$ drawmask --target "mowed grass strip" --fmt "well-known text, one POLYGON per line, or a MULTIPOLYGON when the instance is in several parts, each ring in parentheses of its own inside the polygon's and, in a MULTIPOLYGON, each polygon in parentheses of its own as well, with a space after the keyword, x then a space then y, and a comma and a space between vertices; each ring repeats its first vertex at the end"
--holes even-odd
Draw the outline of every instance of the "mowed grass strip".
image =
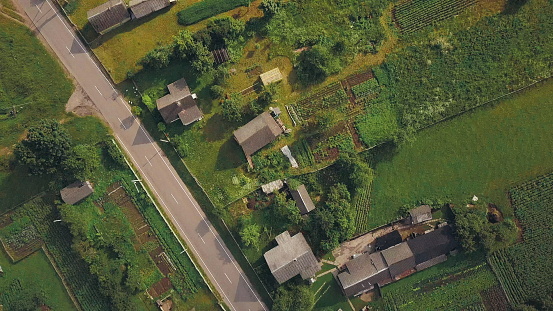
POLYGON ((553 139, 553 125, 551 121, 553 117, 553 81, 550 80, 491 107, 485 107, 443 123, 434 126, 417 134, 415 143, 398 148, 395 154, 390 155, 390 150, 384 150, 387 155, 376 154, 376 177, 373 185, 371 209, 369 213, 369 222, 371 229, 397 218, 400 206, 404 204, 412 204, 419 200, 427 198, 448 198, 454 201, 466 199, 475 194, 499 205, 508 216, 512 216, 506 192, 510 187, 553 170, 553 139))
POLYGON ((53 118, 60 119, 64 114, 64 107, 73 90, 73 86, 63 71, 60 65, 55 61, 29 29, 0 15, 0 134, 0 147, 10 147, 17 142, 22 133, 31 123, 44 118, 53 118), (15 118, 8 115, 14 105, 18 113, 15 118))

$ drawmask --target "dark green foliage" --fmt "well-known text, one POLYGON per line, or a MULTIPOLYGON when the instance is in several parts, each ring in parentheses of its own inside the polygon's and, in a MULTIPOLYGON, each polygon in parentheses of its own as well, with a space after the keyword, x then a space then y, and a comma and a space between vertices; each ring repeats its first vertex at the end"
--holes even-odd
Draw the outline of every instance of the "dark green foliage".
POLYGON ((282 4, 281 0, 263 0, 260 5, 260 7, 264 14, 264 16, 271 17, 278 13, 281 8, 282 4))
POLYGON ((404 2, 394 7, 394 16, 402 31, 403 32, 412 32, 418 30, 434 23, 454 16, 459 14, 465 9, 476 2, 476 0, 413 0, 404 2))
POLYGON ((71 139, 65 129, 55 120, 48 119, 39 121, 37 125, 30 127, 25 139, 18 144, 14 151, 19 163, 28 167, 31 173, 36 175, 47 174, 51 174, 56 172, 63 167, 63 163, 70 155, 71 139))
POLYGON ((250 218, 242 218, 242 228, 239 233, 243 244, 248 247, 253 247, 257 249, 259 248, 260 237, 261 233, 261 227, 256 223, 252 222, 250 218))
POLYGON ((174 50, 172 45, 166 45, 164 46, 160 46, 147 53, 140 61, 141 65, 148 68, 159 69, 167 67, 173 55, 174 50))
POLYGON ((274 301, 273 307, 272 311, 308 311, 312 310, 315 302, 314 294, 307 286, 303 285, 289 285, 285 286, 280 286, 277 291, 274 301))
POLYGON ((244 100, 242 95, 238 93, 233 93, 231 97, 223 101, 222 106, 221 104, 222 110, 222 114, 224 119, 230 122, 240 122, 243 117, 243 100, 244 100))
POLYGON ((0 287, 0 302, 6 310, 23 311, 31 311, 36 310, 46 301, 46 297, 42 288, 43 284, 36 282, 40 280, 27 280, 23 281, 15 278, 11 283, 0 287))
POLYGON ((257 153, 252 156, 252 161, 254 165, 254 172, 258 173, 259 180, 263 183, 267 183, 275 180, 281 178, 285 169, 290 165, 288 160, 281 151, 277 149, 268 153, 257 153))
POLYGON ((125 161, 125 159, 123 155, 115 143, 111 141, 106 141, 104 144, 107 153, 111 159, 116 164, 121 168, 126 167, 127 165, 125 161))
POLYGON ((178 18, 178 22, 183 25, 190 25, 198 22, 205 19, 230 10, 235 8, 239 6, 245 6, 249 5, 250 1, 246 0, 204 0, 194 4, 177 13, 178 18))
POLYGON ((174 37, 174 51, 176 56, 180 58, 189 60, 196 71, 200 73, 204 73, 210 71, 213 67, 214 60, 212 55, 204 43, 193 38, 192 34, 188 30, 184 30, 174 37))
POLYGON ((298 163, 299 167, 308 167, 314 164, 315 159, 309 145, 305 139, 299 139, 293 143, 290 147, 291 151, 298 163))
POLYGON ((457 234, 464 250, 470 252, 480 249, 483 249, 489 253, 506 247, 516 242, 518 232, 515 223, 510 219, 506 219, 499 223, 494 224, 487 220, 487 212, 485 208, 480 206, 476 206, 471 208, 460 206, 453 209, 455 217, 454 221, 457 234))
POLYGON ((73 147, 67 159, 65 160, 63 165, 65 170, 71 174, 75 178, 79 180, 85 180, 89 179, 94 176, 94 172, 100 165, 100 149, 96 147, 88 145, 83 144, 73 147))
POLYGON ((150 112, 153 112, 156 108, 156 104, 152 99, 150 95, 146 94, 144 94, 141 99, 143 104, 147 107, 150 112))
POLYGON ((243 33, 245 28, 245 24, 242 20, 238 20, 231 17, 222 17, 224 18, 213 19, 209 21, 207 26, 207 30, 210 35, 211 39, 211 44, 215 47, 219 47, 233 41, 237 40, 243 33))
POLYGON ((315 84, 322 82, 331 74, 338 72, 340 69, 340 65, 330 52, 324 47, 320 45, 316 45, 310 49, 304 51, 298 56, 296 67, 299 81, 304 85, 315 84))
POLYGON ((350 204, 351 200, 350 194, 345 184, 335 184, 330 190, 323 204, 313 212, 309 223, 311 240, 317 242, 317 249, 319 249, 324 253, 332 250, 337 247, 340 243, 352 237, 355 230, 354 214, 350 204))
POLYGON ((352 91, 357 99, 373 95, 379 93, 380 89, 379 82, 375 79, 370 79, 366 81, 352 87, 352 91))
MULTIPOLYGON (((298 208, 294 200, 291 200, 287 198, 285 193, 279 193, 275 195, 273 203, 271 207, 274 211, 277 216, 282 219, 282 223, 286 223, 290 226, 297 226, 303 223, 303 219, 301 216, 298 208)), ((288 181, 288 185, 292 184, 293 185, 299 186, 299 182, 288 181)))
POLYGON ((213 85, 210 87, 210 91, 212 98, 216 99, 221 98, 224 94, 225 91, 224 88, 219 85, 213 85))
POLYGON ((390 140, 394 138, 399 130, 399 126, 395 109, 392 106, 385 96, 381 96, 381 97, 370 102, 370 104, 366 109, 366 113, 356 117, 355 123, 355 127, 361 139, 366 146, 371 147, 390 140))

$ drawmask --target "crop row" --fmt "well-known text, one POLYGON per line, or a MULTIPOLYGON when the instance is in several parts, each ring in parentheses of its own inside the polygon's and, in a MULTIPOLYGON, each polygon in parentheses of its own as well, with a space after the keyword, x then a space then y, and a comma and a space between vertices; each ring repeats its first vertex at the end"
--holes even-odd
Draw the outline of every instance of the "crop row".
POLYGON ((422 28, 435 22, 443 20, 456 15, 472 4, 476 3, 476 0, 413 0, 396 6, 394 9, 394 15, 397 22, 403 32, 411 32, 422 28))
POLYGON ((189 25, 194 24, 200 21, 219 14, 233 9, 240 6, 248 6, 250 1, 248 0, 205 0, 193 4, 181 11, 177 13, 178 18, 178 22, 183 25, 189 25))
POLYGON ((372 182, 368 184, 357 188, 353 200, 353 205, 355 210, 356 216, 355 221, 356 235, 366 232, 369 228, 368 216, 370 207, 370 195, 372 182))
POLYGON ((373 78, 362 83, 354 86, 352 87, 352 91, 355 96, 356 99, 364 98, 370 96, 379 92, 380 91, 380 87, 377 80, 373 78))
POLYGON ((525 297, 524 290, 520 282, 517 278, 512 266, 504 251, 500 249, 500 251, 495 252, 490 256, 488 257, 488 261, 492 269, 496 275, 508 299, 511 303, 516 304, 523 302, 523 297, 525 297))

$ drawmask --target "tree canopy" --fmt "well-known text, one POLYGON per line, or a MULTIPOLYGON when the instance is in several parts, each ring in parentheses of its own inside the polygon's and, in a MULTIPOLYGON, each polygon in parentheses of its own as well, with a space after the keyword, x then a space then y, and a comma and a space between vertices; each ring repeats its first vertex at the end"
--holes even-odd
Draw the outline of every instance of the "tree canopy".
POLYGON ((279 287, 277 291, 273 306, 273 311, 309 311, 313 309, 314 303, 314 295, 312 291, 307 286, 303 285, 289 285, 279 287))

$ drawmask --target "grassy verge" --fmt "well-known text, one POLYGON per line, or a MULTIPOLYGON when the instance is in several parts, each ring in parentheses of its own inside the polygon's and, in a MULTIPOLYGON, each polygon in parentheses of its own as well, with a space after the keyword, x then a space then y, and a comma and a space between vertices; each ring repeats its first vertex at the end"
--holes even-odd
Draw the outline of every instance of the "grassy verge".
POLYGON ((492 106, 484 107, 449 121, 434 126, 417 134, 415 142, 395 149, 388 146, 375 151, 375 160, 376 178, 373 185, 371 208, 369 215, 370 227, 376 227, 396 218, 400 207, 404 204, 409 204, 428 198, 448 198, 454 201, 461 201, 475 194, 486 198, 500 206, 508 216, 513 216, 505 193, 509 188, 521 182, 549 171, 553 168, 553 159, 550 155, 553 143, 549 138, 553 135, 553 127, 550 121, 553 116, 553 104, 551 97, 553 90, 553 81, 550 80, 492 106))
POLYGON ((73 304, 56 272, 49 262, 48 258, 41 249, 23 260, 13 264, 2 248, 0 251, 0 265, 4 272, 3 277, 0 277, 0 303, 8 305, 4 299, 10 299, 1 293, 8 293, 8 288, 13 281, 20 280, 22 287, 27 285, 34 280, 39 282, 39 288, 44 292, 46 299, 45 304, 53 310, 75 310, 76 308, 73 304))

